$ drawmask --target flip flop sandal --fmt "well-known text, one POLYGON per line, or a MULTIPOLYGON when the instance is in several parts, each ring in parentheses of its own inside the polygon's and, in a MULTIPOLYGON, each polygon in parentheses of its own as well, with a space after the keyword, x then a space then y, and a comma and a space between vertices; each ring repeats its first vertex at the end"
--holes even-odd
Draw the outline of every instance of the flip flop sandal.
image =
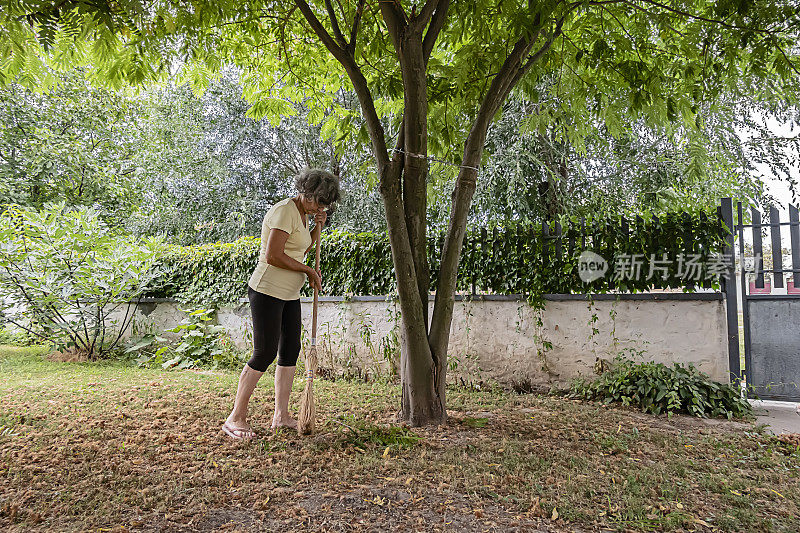
POLYGON ((225 423, 222 427, 222 431, 235 440, 243 440, 255 438, 255 432, 252 431, 252 429, 239 428, 235 428, 225 423), (244 436, 241 434, 251 434, 248 436, 244 436))

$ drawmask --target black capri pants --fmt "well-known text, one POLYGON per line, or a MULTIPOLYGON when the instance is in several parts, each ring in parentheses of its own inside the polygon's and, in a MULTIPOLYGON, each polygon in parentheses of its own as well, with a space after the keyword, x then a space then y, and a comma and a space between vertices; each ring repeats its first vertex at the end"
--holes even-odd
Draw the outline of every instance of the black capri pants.
POLYGON ((295 366, 301 349, 301 305, 299 299, 286 301, 256 291, 248 286, 248 295, 253 323, 253 333, 254 349, 252 357, 247 364, 256 371, 264 372, 275 359, 277 353, 277 366, 295 366))

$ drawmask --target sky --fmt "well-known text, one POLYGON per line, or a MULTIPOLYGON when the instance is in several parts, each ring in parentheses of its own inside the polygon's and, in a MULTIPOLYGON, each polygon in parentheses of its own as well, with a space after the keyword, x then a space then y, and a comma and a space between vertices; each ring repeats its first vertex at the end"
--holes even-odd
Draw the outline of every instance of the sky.
MULTIPOLYGON (((788 220, 788 206, 791 201, 791 194, 788 184, 785 180, 771 179, 767 179, 766 184, 768 189, 772 194, 782 205, 781 213, 782 217, 788 220)), ((775 135, 786 137, 800 135, 800 127, 792 128, 790 124, 778 122, 775 118, 771 118, 766 121, 769 127, 775 135)), ((800 168, 796 164, 794 167, 793 177, 800 182, 800 168)), ((769 169, 764 166, 758 168, 767 176, 771 175, 769 169)))

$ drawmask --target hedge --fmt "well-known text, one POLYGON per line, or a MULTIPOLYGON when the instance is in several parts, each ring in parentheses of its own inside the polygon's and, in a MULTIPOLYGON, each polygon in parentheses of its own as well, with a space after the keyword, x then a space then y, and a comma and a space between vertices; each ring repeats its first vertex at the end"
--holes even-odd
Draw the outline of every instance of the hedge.
MULTIPOLYGON (((719 288, 717 277, 705 270, 699 282, 681 277, 674 261, 665 280, 660 273, 646 281, 649 254, 674 260, 681 254, 700 254, 702 264, 713 254, 722 252, 725 228, 717 217, 679 212, 659 217, 638 218, 630 223, 624 222, 620 217, 588 220, 582 232, 580 219, 565 217, 561 219, 562 235, 560 239, 555 238, 556 225, 523 223, 487 228, 474 228, 466 234, 459 269, 457 291, 482 293, 539 295, 547 293, 600 293, 612 290, 646 291, 652 288, 682 288, 688 292, 700 285, 719 288), (583 249, 581 238, 586 235, 586 249, 596 252, 608 261, 611 272, 591 283, 583 283, 578 274, 578 257, 583 249), (636 279, 612 279, 614 261, 621 254, 643 254, 642 275, 636 279)), ((260 239, 247 236, 234 242, 168 248, 160 262, 162 273, 155 288, 145 296, 170 297, 185 302, 219 305, 235 302, 246 295, 246 283, 257 261, 260 239)), ((324 293, 331 295, 383 295, 395 292, 395 282, 388 238, 384 235, 325 231, 322 240, 321 266, 324 293)), ((432 275, 431 290, 436 290, 439 259, 444 233, 429 236, 429 257, 432 275)), ((309 253, 306 262, 312 264, 314 253, 309 253)))

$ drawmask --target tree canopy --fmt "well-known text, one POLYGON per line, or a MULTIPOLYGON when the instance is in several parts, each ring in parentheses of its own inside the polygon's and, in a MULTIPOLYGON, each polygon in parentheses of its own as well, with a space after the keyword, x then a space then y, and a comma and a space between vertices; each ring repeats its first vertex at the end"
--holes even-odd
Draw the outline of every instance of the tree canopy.
MULTIPOLYGON (((539 57, 528 56, 518 89, 538 106, 529 116, 529 126, 542 128, 562 123, 563 133, 573 141, 584 137, 602 121, 615 136, 626 132, 629 117, 645 117, 650 124, 697 127, 702 103, 724 95, 743 95, 768 101, 797 101, 791 81, 800 68, 797 52, 798 13, 794 1, 730 0, 718 2, 641 0, 510 2, 455 0, 445 14, 435 8, 442 2, 393 2, 408 20, 434 14, 441 33, 429 34, 427 71, 431 151, 457 160, 467 129, 464 119, 475 112, 490 83, 522 35, 542 34, 545 22, 556 24, 539 57)), ((337 45, 343 42, 352 53, 376 102, 377 115, 397 119, 403 105, 402 76, 387 23, 377 1, 295 2, 131 2, 4 2, 0 82, 16 81, 30 88, 47 87, 59 81, 53 71, 77 64, 91 65, 94 81, 116 87, 166 79, 174 71, 201 92, 228 62, 242 66, 246 97, 253 105, 250 116, 275 119, 296 113, 290 102, 304 102, 310 107, 310 121, 324 121, 326 108, 338 111, 325 120, 325 128, 368 137, 357 110, 345 108, 336 101, 336 92, 349 85, 345 68, 312 34, 313 26, 305 14, 312 15, 337 45)))

